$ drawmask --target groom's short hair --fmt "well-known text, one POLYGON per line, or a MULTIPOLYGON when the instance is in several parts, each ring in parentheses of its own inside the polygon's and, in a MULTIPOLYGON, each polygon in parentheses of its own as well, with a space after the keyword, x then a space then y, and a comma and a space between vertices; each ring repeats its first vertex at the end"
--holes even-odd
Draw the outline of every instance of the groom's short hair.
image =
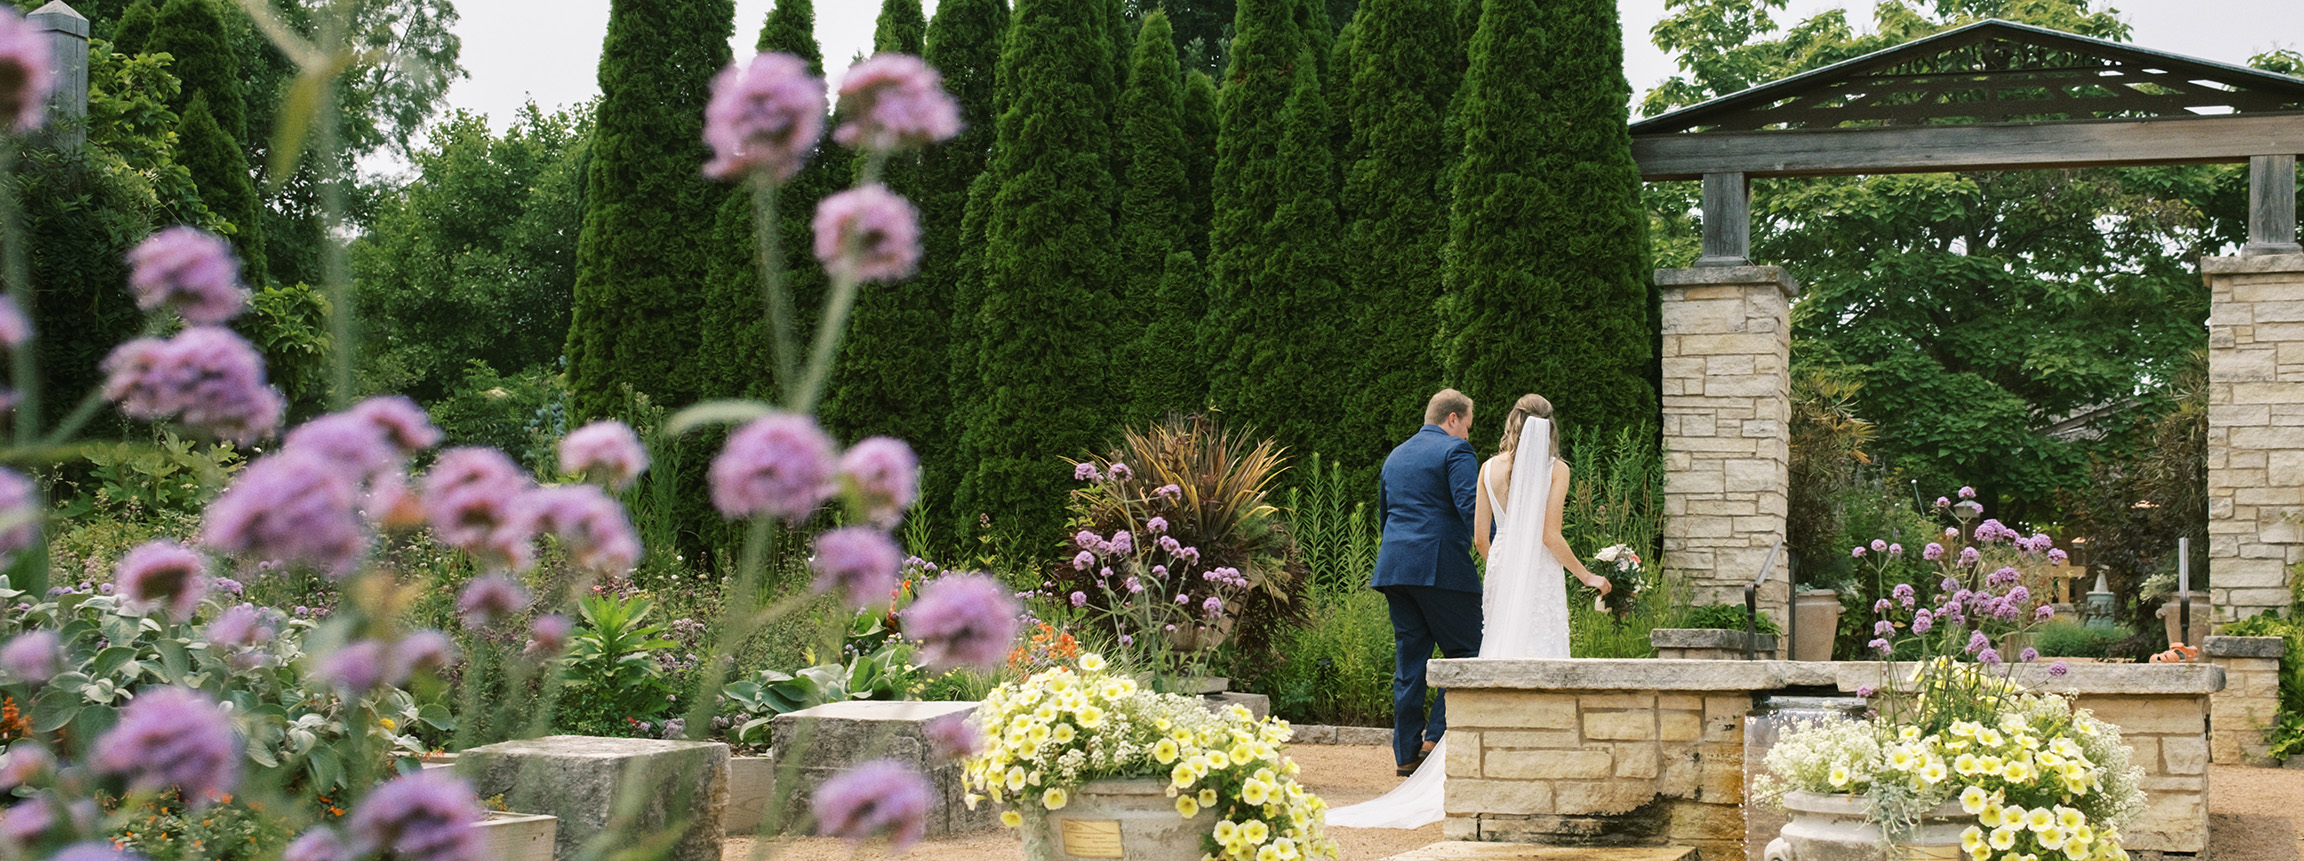
POLYGON ((1468 415, 1473 408, 1472 399, 1451 387, 1434 394, 1428 402, 1424 417, 1425 424, 1439 424, 1450 415, 1468 415))

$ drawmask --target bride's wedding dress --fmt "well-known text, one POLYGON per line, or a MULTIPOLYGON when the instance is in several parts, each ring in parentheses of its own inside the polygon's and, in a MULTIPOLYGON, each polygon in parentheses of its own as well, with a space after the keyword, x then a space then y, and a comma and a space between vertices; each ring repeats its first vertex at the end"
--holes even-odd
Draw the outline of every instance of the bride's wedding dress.
MULTIPOLYGON (((1491 548, 1483 589, 1484 626, 1479 658, 1569 658, 1569 624, 1564 567, 1543 544, 1544 522, 1552 482, 1551 423, 1543 418, 1526 419, 1513 461, 1508 504, 1499 506, 1493 494, 1494 478, 1485 482, 1499 526, 1491 548)), ((1393 791, 1369 801, 1327 811, 1328 826, 1366 828, 1418 828, 1444 819, 1446 744, 1445 736, 1415 772, 1393 791)))

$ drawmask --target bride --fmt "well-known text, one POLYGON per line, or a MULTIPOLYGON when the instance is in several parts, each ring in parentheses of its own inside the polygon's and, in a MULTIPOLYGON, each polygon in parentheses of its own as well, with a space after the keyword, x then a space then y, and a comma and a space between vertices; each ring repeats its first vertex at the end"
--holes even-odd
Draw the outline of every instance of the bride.
MULTIPOLYGON (((1508 417, 1498 454, 1482 465, 1478 480, 1474 533, 1475 547, 1488 562, 1483 591, 1483 615, 1485 622, 1479 658, 1569 658, 1569 619, 1564 574, 1572 570, 1580 581, 1606 595, 1609 581, 1589 572, 1561 535, 1560 524, 1570 483, 1570 468, 1560 458, 1551 420, 1553 405, 1537 394, 1520 397, 1508 417)), ((1409 778, 1390 793, 1370 801, 1328 811, 1328 826, 1361 828, 1417 828, 1444 818, 1445 738, 1409 778)))

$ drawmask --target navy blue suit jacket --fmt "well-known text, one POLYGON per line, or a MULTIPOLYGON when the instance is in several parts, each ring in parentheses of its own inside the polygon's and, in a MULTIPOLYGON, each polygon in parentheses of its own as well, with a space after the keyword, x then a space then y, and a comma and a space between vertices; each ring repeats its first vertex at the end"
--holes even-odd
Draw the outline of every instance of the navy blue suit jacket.
POLYGON ((1478 462, 1470 442, 1448 435, 1438 425, 1425 424, 1418 433, 1392 450, 1382 469, 1378 503, 1382 540, 1371 585, 1377 588, 1392 586, 1426 586, 1455 591, 1480 592, 1482 588, 1471 555, 1478 462))

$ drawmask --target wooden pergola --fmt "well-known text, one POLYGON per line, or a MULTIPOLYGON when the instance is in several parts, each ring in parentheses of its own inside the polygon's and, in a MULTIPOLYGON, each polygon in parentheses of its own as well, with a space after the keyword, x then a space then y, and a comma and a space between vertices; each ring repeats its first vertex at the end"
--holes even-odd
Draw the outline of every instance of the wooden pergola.
POLYGON ((2229 163, 2250 164, 2249 239, 2241 255, 2297 254, 2296 156, 2304 151, 2304 80, 1991 18, 1632 124, 1632 149, 1644 181, 1702 179, 1703 226, 1701 266, 1741 266, 1749 260, 1749 178, 2229 163))

